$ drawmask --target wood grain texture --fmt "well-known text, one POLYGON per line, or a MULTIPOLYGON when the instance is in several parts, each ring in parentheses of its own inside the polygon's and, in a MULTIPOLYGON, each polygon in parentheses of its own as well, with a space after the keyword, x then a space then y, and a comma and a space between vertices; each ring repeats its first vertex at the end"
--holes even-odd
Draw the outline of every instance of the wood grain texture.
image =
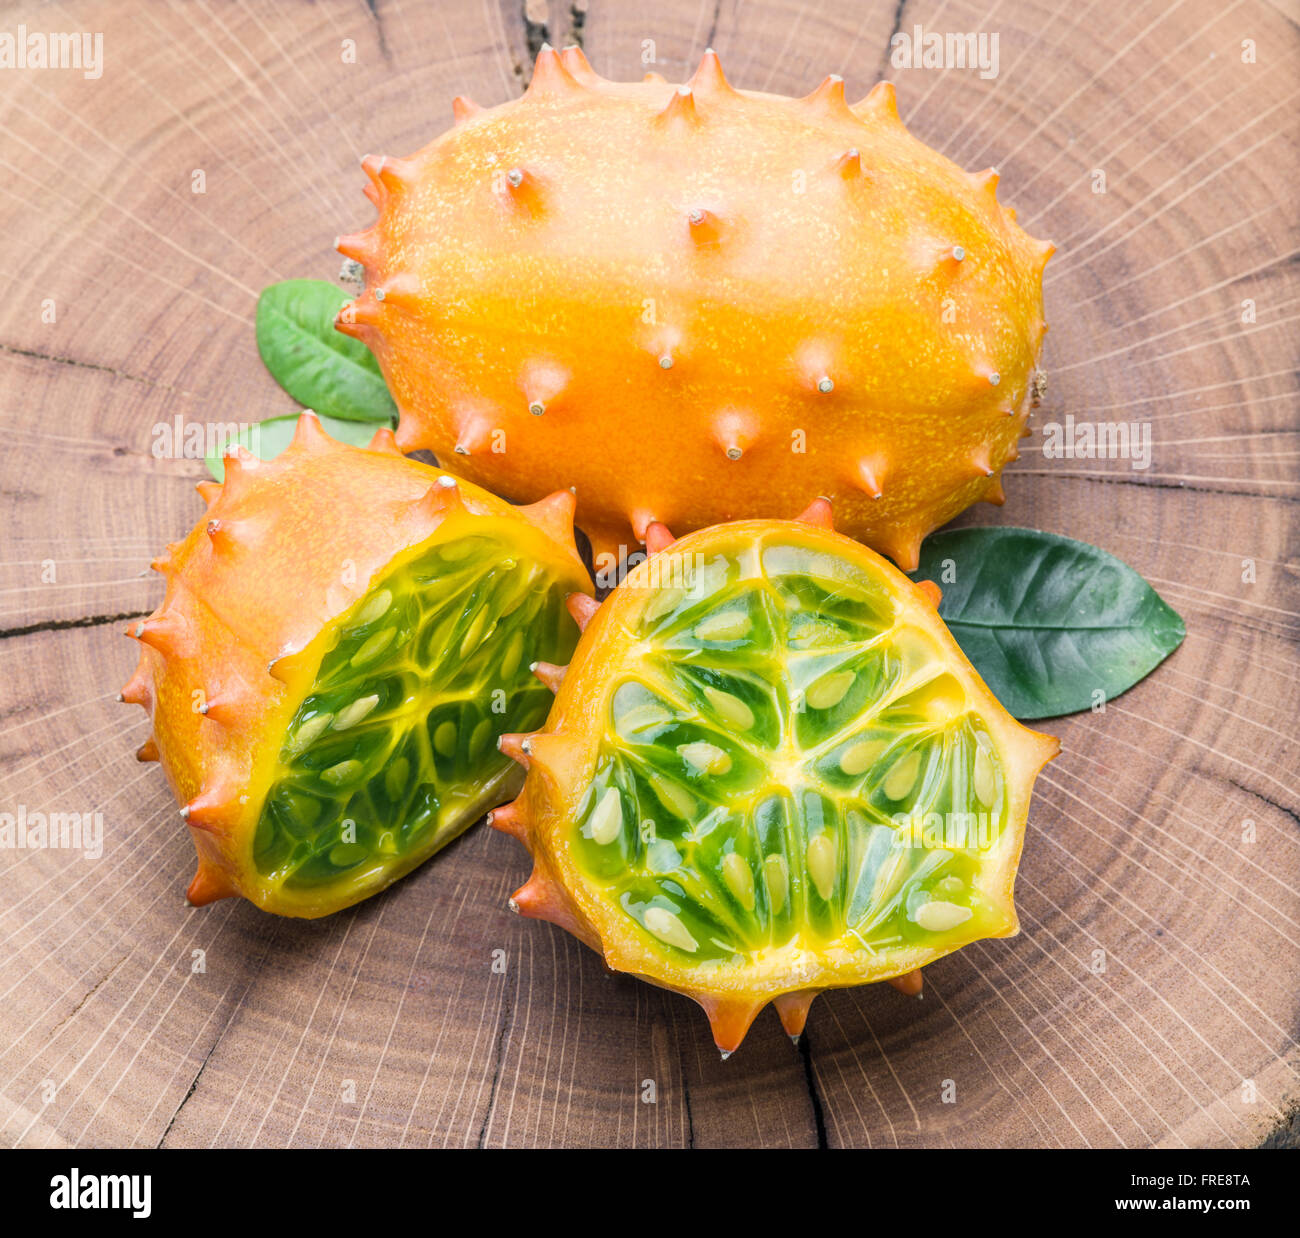
POLYGON ((1251 1145, 1283 1127, 1297 1109, 1300 851, 1295 725, 1300 709, 1296 359, 1297 12, 1291 3, 1150 0, 1006 3, 677 0, 568 6, 489 0, 93 4, 3 6, 0 27, 104 32, 103 77, 61 71, 0 73, 0 215, 9 254, 0 309, 0 811, 102 811, 106 830, 101 859, 54 851, 0 851, 0 1137, 6 1144, 267 1145, 1251 1145), (514 841, 480 828, 385 896, 320 923, 275 920, 233 900, 195 911, 182 902, 193 854, 157 768, 131 759, 146 724, 113 700, 135 657, 119 629, 161 596, 147 560, 197 518, 200 462, 150 454, 159 422, 250 422, 292 407, 259 364, 251 325, 258 289, 279 277, 335 277, 332 237, 369 219, 356 160, 368 150, 408 154, 448 124, 455 93, 493 104, 518 95, 539 39, 568 42, 575 27, 600 71, 635 78, 650 66, 679 81, 711 43, 738 86, 804 94, 828 71, 843 73, 855 98, 887 71, 912 129, 969 168, 995 164, 1025 226, 1059 245, 1047 277, 1050 387, 1037 421, 1133 419, 1153 426, 1153 461, 1044 459, 1036 436, 1007 475, 1008 504, 963 519, 1037 526, 1097 543, 1135 565, 1187 619, 1187 642, 1155 675, 1104 710, 1050 723, 1064 750, 1039 783, 1018 891, 1022 935, 974 946, 928 969, 925 998, 914 1002, 883 986, 819 999, 802 1049, 793 1049, 769 1011, 731 1061, 720 1062, 701 1014, 686 1001, 603 971, 593 955, 550 926, 509 917, 504 900, 528 870, 514 841), (1001 73, 888 70, 888 36, 919 23, 929 30, 997 32, 1001 73))

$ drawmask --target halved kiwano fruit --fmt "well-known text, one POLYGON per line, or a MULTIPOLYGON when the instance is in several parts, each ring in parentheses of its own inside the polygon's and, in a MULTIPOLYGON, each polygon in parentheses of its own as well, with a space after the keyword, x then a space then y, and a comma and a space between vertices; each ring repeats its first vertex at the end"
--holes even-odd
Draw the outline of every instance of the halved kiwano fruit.
POLYGON ((502 742, 530 770, 520 797, 489 820, 520 838, 532 852, 535 872, 512 901, 517 911, 559 923, 602 953, 608 965, 693 997, 706 1009, 720 1049, 733 1050, 763 1005, 773 1000, 788 1032, 798 1037, 817 991, 886 979, 917 993, 921 967, 973 940, 1017 932, 1012 890, 1034 777, 1059 744, 1013 721, 981 681, 937 615, 935 586, 918 586, 873 552, 831 530, 829 504, 820 499, 797 521, 751 521, 713 527, 674 542, 663 526, 652 526, 646 542, 652 553, 598 609, 589 598, 573 599, 584 633, 569 668, 538 668, 558 693, 544 731, 502 742))
POLYGON ((314 918, 353 904, 407 873, 518 788, 523 774, 496 746, 500 734, 543 722, 551 696, 528 670, 533 661, 568 658, 579 635, 564 598, 591 585, 572 542, 573 495, 565 492, 519 509, 444 472, 402 456, 386 430, 365 450, 337 443, 305 414, 290 449, 267 464, 241 450, 226 459, 226 483, 199 486, 211 505, 194 530, 154 565, 168 579, 165 600, 154 614, 128 631, 142 643, 142 660, 122 696, 151 712, 154 733, 138 755, 161 760, 198 849, 200 867, 187 895, 196 904, 239 893, 271 912, 314 918))

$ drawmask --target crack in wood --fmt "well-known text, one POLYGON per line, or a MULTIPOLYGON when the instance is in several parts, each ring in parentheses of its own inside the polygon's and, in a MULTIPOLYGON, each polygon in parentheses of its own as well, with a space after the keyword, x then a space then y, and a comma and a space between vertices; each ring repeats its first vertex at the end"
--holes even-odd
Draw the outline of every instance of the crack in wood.
POLYGON ((721 4, 721 0, 715 0, 709 28, 706 38, 705 44, 706 48, 712 48, 715 44, 720 15, 721 4))
POLYGON ((210 1047, 184 1096, 155 1145, 155 1150, 161 1148, 181 1112, 194 1094, 210 1059, 223 1040, 241 1009, 245 997, 252 988, 259 976, 280 928, 277 922, 265 939, 265 947, 237 1000, 233 1002, 227 1019, 210 1047))
MULTIPOLYGON (((1300 502, 1300 495, 1267 494, 1218 486, 1199 485, 1186 481, 1145 480, 1117 475, 1113 477, 1062 472, 1059 476, 1062 480, 1080 481, 1092 483, 1135 486, 1146 489, 1161 489, 1200 494, 1213 494, 1264 500, 1269 502, 1280 501, 1291 503, 1300 502)), ((1017 471, 1012 468, 1007 470, 1006 477, 1013 481, 1017 471)), ((1243 478, 1244 483, 1252 480, 1243 478)))
POLYGON ((1288 817, 1295 825, 1300 826, 1300 814, 1259 791, 1247 786, 1233 778, 1225 778, 1226 782, 1242 791, 1246 794, 1263 802, 1288 817))
POLYGON ((588 0, 572 0, 569 11, 571 23, 570 36, 571 42, 580 48, 584 47, 585 33, 585 26, 589 5, 588 0))
POLYGON ((380 51, 385 63, 391 63, 391 53, 387 42, 385 25, 379 10, 379 0, 362 0, 376 28, 377 41, 380 51))
POLYGON ((150 609, 130 612, 120 612, 112 614, 82 617, 77 619, 45 620, 18 627, 0 629, 0 639, 19 637, 47 631, 60 631, 101 626, 114 623, 144 618, 151 614, 150 609))
POLYGON ((50 1033, 51 1039, 79 1012, 101 986, 111 978, 128 956, 124 955, 80 998, 72 1010, 57 1023, 50 1033))
POLYGON ((891 30, 886 40, 877 75, 878 81, 887 78, 887 71, 890 66, 890 55, 894 36, 900 33, 906 7, 909 0, 897 0, 891 30))
POLYGON ((810 1039, 805 1030, 798 1042, 797 1048, 803 1064, 805 1080, 811 1104, 818 1148, 825 1149, 829 1148, 823 1105, 812 1064, 812 1053, 810 1039))
POLYGON ((18 356, 47 363, 87 370, 107 374, 113 377, 140 384, 156 390, 186 395, 191 394, 178 388, 158 383, 152 380, 123 370, 114 366, 91 362, 4 343, 0 343, 0 353, 18 356))
POLYGON ((512 1024, 514 1000, 513 972, 505 982, 507 987, 502 999, 502 1017, 493 1058, 492 1076, 488 1104, 481 1124, 477 1142, 479 1148, 485 1148, 487 1135, 494 1112, 505 1054, 505 1044, 512 1024))
POLYGON ((523 0, 520 14, 523 25, 525 41, 529 62, 534 61, 544 44, 550 42, 549 27, 549 8, 547 0, 523 0))

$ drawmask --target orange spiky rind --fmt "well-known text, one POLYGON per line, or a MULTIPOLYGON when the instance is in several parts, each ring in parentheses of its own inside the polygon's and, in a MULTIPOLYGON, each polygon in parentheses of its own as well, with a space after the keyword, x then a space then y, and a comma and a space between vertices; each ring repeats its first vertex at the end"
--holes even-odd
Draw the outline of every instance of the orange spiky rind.
POLYGON ((456 124, 462 124, 481 113, 483 109, 477 103, 467 96, 456 96, 453 100, 453 116, 456 124))
POLYGON ((662 128, 670 130, 681 127, 694 128, 700 124, 700 116, 695 104, 694 93, 689 87, 680 87, 672 93, 667 104, 656 116, 656 123, 662 128))
POLYGON ((710 47, 704 53, 694 75, 690 80, 689 85, 693 92, 711 100, 740 97, 738 93, 727 80, 716 52, 710 47))
POLYGON ((942 599, 942 593, 938 585, 931 581, 927 580, 916 581, 916 587, 922 592, 933 607, 937 609, 942 599))
POLYGON ((674 543, 676 539, 667 526, 655 520, 647 527, 645 541, 647 554, 653 555, 666 549, 674 543))
POLYGON ((799 521, 829 530, 834 531, 833 507, 829 499, 819 496, 795 518, 799 521))
POLYGON ((890 977, 887 982, 893 987, 908 996, 917 997, 921 996, 923 988, 923 977, 920 969, 916 969, 911 972, 898 976, 890 977))
MULTIPOLYGON (((921 967, 970 941, 1016 932, 1012 887, 1034 778, 1060 745, 1012 720, 982 683, 936 614, 940 591, 927 581, 916 585, 874 553, 830 529, 830 504, 819 498, 795 520, 739 522, 699 531, 660 547, 590 615, 545 727, 514 744, 517 758, 530 764, 522 792, 497 825, 521 840, 533 856, 533 877, 514 898, 520 913, 561 924, 599 951, 607 965, 691 997, 705 1010, 723 1054, 735 1050, 762 1006, 773 1002, 789 1035, 799 1036, 815 996, 824 989, 883 980, 907 994, 920 993, 921 967), (748 852, 763 833, 738 804, 768 800, 761 788, 744 783, 730 802, 721 783, 701 803, 725 809, 705 834, 694 834, 693 795, 672 763, 683 760, 696 777, 733 777, 747 760, 746 744, 786 746, 756 725, 761 698, 746 696, 734 672, 754 635, 735 573, 790 575, 804 562, 814 578, 833 580, 837 603, 883 627, 866 642, 888 661, 901 660, 900 682, 933 685, 908 705, 931 728, 956 727, 945 751, 965 752, 966 772, 952 775, 954 792, 1002 805, 991 844, 960 852, 975 868, 926 869, 971 874, 942 886, 937 875, 913 887, 926 897, 889 913, 908 917, 906 942, 892 921, 880 924, 880 940, 863 949, 856 930, 816 927, 847 912, 848 894, 868 878, 832 875, 864 853, 865 838, 830 849, 801 817, 789 817, 774 837, 798 840, 802 885, 782 886, 781 900, 839 899, 789 931, 759 919, 751 939, 742 925, 775 895, 768 866, 748 852), (635 836, 649 818, 652 840, 699 837, 690 862, 675 845, 642 868, 635 836), (628 742, 642 755, 646 788, 634 792, 610 764, 628 742), (713 580, 676 581, 664 559, 709 567, 713 580), (971 928, 960 927, 967 879, 970 888, 971 928), (660 870, 672 878, 672 895, 651 879, 660 870), (701 858, 706 848, 721 864, 714 870, 701 858), (722 899, 727 911, 721 920, 710 918, 722 899), (656 668, 652 679, 641 666, 647 656, 656 668), (656 752, 656 727, 668 738, 656 752)), ((842 774, 865 775, 897 800, 917 778, 846 746, 887 709, 868 696, 837 724, 850 740, 810 741, 812 753, 830 752, 842 774)), ((763 619, 775 630, 817 631, 819 659, 840 657, 817 608, 802 610, 805 586, 781 586, 784 610, 763 619)), ((799 712, 833 710, 858 689, 835 678, 838 672, 814 681, 799 712)), ((878 830, 888 811, 877 808, 859 826, 833 796, 817 820, 838 822, 836 830, 878 830)), ((766 690, 788 693, 770 651, 761 650, 766 690)), ((854 650, 864 638, 851 631, 841 638, 854 650)), ((766 778, 760 759, 747 777, 766 778)), ((903 843, 900 855, 931 844, 903 843)), ((792 765, 781 778, 802 777, 792 765)))
POLYGON ((362 239, 372 286, 341 313, 339 327, 374 349, 401 411, 399 446, 463 459, 465 476, 522 503, 576 483, 578 520, 600 557, 615 556, 658 515, 683 532, 737 517, 782 518, 811 492, 834 498, 840 528, 882 552, 910 556, 918 539, 997 490, 971 474, 972 452, 982 446, 996 475, 1013 456, 1014 419, 990 420, 989 409, 1022 405, 1043 333, 1041 277, 1051 246, 1028 236, 996 199, 996 173, 967 174, 905 131, 892 85, 881 82, 850 108, 834 74, 800 100, 736 90, 710 50, 687 85, 609 82, 594 72, 579 51, 542 49, 526 98, 491 109, 492 122, 461 123, 410 160, 366 166, 374 188, 384 186, 378 220, 362 239), (592 456, 612 412, 642 449, 611 473, 592 456), (765 448, 765 484, 755 487, 744 444, 719 435, 719 415, 743 408, 748 437, 765 448), (790 322, 837 323, 835 338, 800 339, 790 322), (807 169, 818 181, 790 194, 786 167, 807 169), (665 252, 699 266, 685 281, 665 252), (524 442, 521 450, 499 451, 496 434, 524 442), (731 291, 714 306, 710 291, 721 278, 731 291), (591 237, 604 238, 598 261, 590 261, 591 237), (866 461, 862 476, 844 462, 866 461))
POLYGON ((896 90, 892 82, 882 81, 875 84, 865 97, 850 109, 861 119, 877 119, 901 125, 897 104, 896 90))
POLYGON ((558 692, 563 680, 566 667, 541 661, 530 664, 530 669, 534 675, 554 693, 558 692))
POLYGON ((600 605, 595 599, 584 593, 573 593, 566 600, 566 606, 579 626, 580 630, 585 630, 595 615, 600 605))
POLYGON ((863 179, 864 175, 860 149, 855 146, 848 149, 843 153, 836 157, 832 165, 835 172, 846 181, 857 181, 863 179))
POLYGON ((543 44, 535 60, 531 79, 523 97, 523 101, 535 103, 539 101, 561 98, 582 89, 578 81, 570 71, 559 53, 550 44, 543 44))
POLYGON ((833 120, 851 121, 855 118, 845 99, 844 84, 843 78, 836 74, 829 74, 815 90, 801 101, 807 107, 816 113, 833 120))
POLYGON ((574 43, 560 50, 561 62, 575 80, 586 86, 597 86, 607 81, 594 70, 581 47, 574 43))
MULTIPOLYGON (((282 915, 319 916, 373 893, 426 857, 414 851, 395 866, 374 865, 375 876, 353 884, 290 888, 255 862, 252 843, 266 798, 284 758, 286 730, 343 628, 369 599, 375 581, 399 578, 402 565, 465 543, 509 547, 508 571, 518 560, 554 589, 557 620, 577 638, 560 609, 562 594, 591 587, 573 543, 571 495, 524 513, 474 485, 400 454, 389 430, 379 430, 369 448, 350 447, 327 436, 314 414, 302 415, 291 446, 271 463, 232 452, 225 483, 203 496, 210 506, 191 531, 167 556, 165 598, 155 612, 126 629, 141 644, 141 660, 120 696, 151 714, 151 735, 137 755, 161 762, 199 854, 199 871, 191 890, 195 904, 237 894, 282 915)), ((334 733, 341 733, 375 706, 363 700, 338 713, 334 733)), ((504 761, 500 772, 484 778, 483 795, 510 793, 504 761)), ((499 651, 529 682, 522 646, 499 651)), ((548 636, 534 647, 544 657, 553 644, 548 636)))

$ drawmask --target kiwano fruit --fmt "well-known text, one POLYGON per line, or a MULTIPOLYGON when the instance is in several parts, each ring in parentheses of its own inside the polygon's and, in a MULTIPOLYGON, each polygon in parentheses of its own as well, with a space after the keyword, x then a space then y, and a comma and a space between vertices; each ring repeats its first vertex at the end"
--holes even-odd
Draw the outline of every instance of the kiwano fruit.
POLYGON ((140 759, 160 759, 198 851, 198 871, 186 895, 195 905, 236 894, 279 914, 316 918, 366 898, 407 873, 518 788, 520 771, 496 749, 499 733, 544 720, 551 696, 528 671, 532 660, 567 657, 579 637, 564 596, 590 584, 572 541, 572 495, 566 491, 522 510, 400 453, 386 429, 365 450, 337 443, 306 413, 287 452, 265 464, 240 447, 226 458, 224 485, 201 483, 209 508, 191 533, 153 564, 168 584, 162 606, 127 631, 142 644, 140 663, 121 697, 150 711, 154 731, 140 759))
POLYGON ((841 529, 912 569, 922 537, 979 499, 1001 502, 1000 472, 1026 431, 1035 361, 1045 329, 1040 276, 1053 247, 1028 236, 996 198, 997 172, 967 173, 905 131, 888 82, 851 107, 835 75, 802 100, 735 89, 709 51, 689 84, 611 82, 594 73, 580 50, 545 48, 523 98, 485 110, 458 98, 456 126, 409 159, 366 157, 367 192, 380 211, 373 227, 338 241, 340 251, 365 267, 366 290, 340 311, 337 326, 374 350, 402 415, 396 437, 403 448, 461 455, 456 471, 520 502, 575 484, 578 524, 591 537, 601 570, 654 520, 684 532, 728 519, 787 515, 814 493, 832 497, 841 529), (610 469, 605 440, 613 424, 637 450, 610 469))
POLYGON ((673 539, 660 524, 647 530, 651 553, 599 607, 586 596, 570 600, 584 632, 569 666, 537 668, 558 694, 544 730, 503 737, 502 747, 529 769, 520 797, 488 818, 527 845, 534 871, 512 900, 513 910, 559 924, 601 953, 608 966, 694 998, 708 1013, 718 1047, 730 1053, 765 1003, 774 1002, 787 1032, 798 1037, 819 990, 885 980, 919 993, 919 968, 976 939, 1013 935, 1019 929, 1011 896, 1034 778, 1060 745, 1014 721, 979 678, 938 616, 936 586, 914 584, 880 556, 832 530, 829 504, 820 499, 796 521, 741 521, 673 539))

